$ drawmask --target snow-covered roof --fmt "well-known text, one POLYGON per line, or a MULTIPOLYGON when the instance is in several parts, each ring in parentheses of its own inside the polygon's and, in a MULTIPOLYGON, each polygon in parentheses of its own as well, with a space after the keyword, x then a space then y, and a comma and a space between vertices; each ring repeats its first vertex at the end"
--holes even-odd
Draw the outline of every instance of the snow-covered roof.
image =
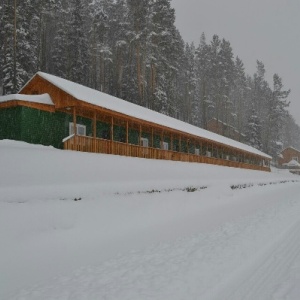
POLYGON ((7 102, 15 100, 20 101, 24 101, 42 104, 53 105, 54 105, 52 100, 49 94, 36 95, 32 95, 14 94, 8 94, 10 95, 0 96, 0 103, 3 102, 7 102))
POLYGON ((299 162, 295 160, 291 160, 290 162, 282 164, 285 166, 292 167, 300 167, 300 166, 299 162))
POLYGON ((95 105, 133 117, 143 120, 161 125, 170 128, 213 141, 232 147, 271 159, 272 157, 252 147, 225 137, 203 129, 154 111, 104 93, 56 76, 42 72, 38 72, 37 74, 54 85, 79 100, 95 105))

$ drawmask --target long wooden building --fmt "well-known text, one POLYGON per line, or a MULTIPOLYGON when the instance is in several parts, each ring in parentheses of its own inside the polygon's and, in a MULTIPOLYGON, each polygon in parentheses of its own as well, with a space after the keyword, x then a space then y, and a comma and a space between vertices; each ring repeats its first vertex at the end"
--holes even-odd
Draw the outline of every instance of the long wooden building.
POLYGON ((38 71, 21 90, 19 94, 0 97, 0 139, 14 139, 36 144, 51 145, 61 149, 120 155, 153 159, 160 159, 204 163, 259 170, 270 171, 270 156, 252 147, 153 111, 64 79, 38 71))

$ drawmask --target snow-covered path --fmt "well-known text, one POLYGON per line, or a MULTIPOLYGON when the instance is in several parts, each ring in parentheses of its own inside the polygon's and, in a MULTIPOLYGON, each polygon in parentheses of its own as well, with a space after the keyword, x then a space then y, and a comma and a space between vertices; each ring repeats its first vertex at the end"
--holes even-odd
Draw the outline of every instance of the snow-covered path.
MULTIPOLYGON (((278 240, 267 249, 264 255, 263 255, 242 275, 240 279, 235 281, 231 286, 227 286, 226 289, 222 294, 224 299, 272 299, 276 300, 289 299, 297 299, 300 294, 300 288, 299 284, 300 280, 300 243, 299 239, 300 225, 300 220, 297 223, 293 225, 278 240)), ((216 299, 220 299, 219 295, 216 299)))
MULTIPOLYGON (((299 200, 300 185, 294 183, 269 188, 262 187, 248 191, 244 190, 236 191, 230 198, 237 198, 246 197, 248 201, 254 196, 261 194, 260 202, 267 198, 272 200, 262 209, 256 210, 244 217, 233 216, 224 211, 227 216, 221 223, 215 223, 204 230, 201 225, 198 232, 191 235, 166 242, 158 242, 145 247, 138 248, 138 242, 131 244, 133 248, 129 251, 120 252, 106 260, 79 268, 65 275, 55 277, 12 294, 8 299, 189 299, 297 299, 299 291, 300 266, 299 255, 300 245, 299 232, 300 198, 299 200)), ((210 217, 214 218, 219 214, 219 210, 213 209, 210 217)), ((185 222, 180 222, 180 226, 185 226, 185 222)))
MULTIPOLYGON (((260 212, 259 214, 264 217, 264 220, 257 229, 261 238, 264 236, 264 240, 260 240, 261 245, 261 249, 256 249, 252 259, 248 262, 244 261, 238 269, 218 288, 217 295, 207 299, 227 299, 234 300, 243 299, 248 300, 252 299, 263 300, 271 299, 275 300, 292 299, 298 299, 300 294, 299 282, 300 278, 300 220, 299 215, 300 211, 299 186, 296 186, 291 189, 283 189, 284 192, 281 196, 284 202, 272 207, 268 212, 260 212)), ((255 226, 259 225, 258 221, 255 226)))
POLYGON ((0 163, 0 177, 0 300, 67 299, 129 299, 170 299, 174 300, 193 299, 209 300, 272 299, 298 299, 300 274, 300 188, 299 177, 284 173, 265 173, 202 165, 158 162, 165 167, 153 176, 157 162, 144 160, 73 153, 6 142, 0 147, 0 157, 5 157, 0 163), (27 156, 21 168, 7 169, 9 165, 22 160, 22 154, 27 156), (91 166, 100 171, 88 176, 91 166), (70 177, 66 177, 68 170, 76 184, 70 184, 70 177), (59 172, 53 173, 57 165, 63 166, 59 172), (232 190, 232 186, 242 186, 246 188, 232 190), (82 172, 75 175, 74 168, 82 172), (104 177, 100 167, 106 171, 104 177), (123 163, 117 167, 114 162, 123 163), (79 196, 83 199, 74 201, 79 196))

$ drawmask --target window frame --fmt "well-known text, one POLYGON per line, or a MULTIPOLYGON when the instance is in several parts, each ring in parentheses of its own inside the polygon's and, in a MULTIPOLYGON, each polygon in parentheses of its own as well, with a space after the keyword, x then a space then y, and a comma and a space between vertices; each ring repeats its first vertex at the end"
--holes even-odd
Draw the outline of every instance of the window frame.
POLYGON ((169 150, 169 143, 167 142, 162 141, 161 144, 161 149, 167 151, 169 150))
POLYGON ((148 149, 149 145, 149 139, 147 138, 142 138, 144 137, 140 138, 140 145, 143 147, 147 147, 148 149))
MULTIPOLYGON (((78 136, 86 136, 86 125, 76 123, 76 132, 78 136), (80 134, 80 130, 83 130, 83 134, 80 134)), ((74 133, 74 124, 73 122, 69 122, 69 135, 75 134, 74 133)))

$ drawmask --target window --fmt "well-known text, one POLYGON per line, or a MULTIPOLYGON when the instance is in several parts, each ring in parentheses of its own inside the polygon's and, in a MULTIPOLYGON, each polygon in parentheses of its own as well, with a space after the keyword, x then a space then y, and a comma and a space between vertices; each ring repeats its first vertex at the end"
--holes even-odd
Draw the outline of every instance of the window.
POLYGON ((227 154, 222 154, 222 158, 226 160, 229 160, 230 158, 231 157, 227 154))
POLYGON ((145 148, 142 150, 142 153, 145 155, 149 154, 148 153, 148 147, 149 143, 147 138, 141 138, 140 143, 141 146, 145 148))
POLYGON ((200 150, 197 148, 195 148, 195 155, 200 155, 200 150))
POLYGON ((148 147, 149 143, 147 138, 141 138, 140 145, 144 147, 148 147))
MULTIPOLYGON (((85 136, 86 134, 86 126, 81 124, 76 124, 77 134, 78 135, 85 136)), ((75 123, 71 122, 69 124, 69 135, 75 134, 74 133, 74 124, 75 123)))
POLYGON ((210 151, 206 151, 206 155, 207 157, 211 157, 211 152, 210 151))
POLYGON ((168 142, 161 142, 161 149, 166 150, 168 150, 168 142))

